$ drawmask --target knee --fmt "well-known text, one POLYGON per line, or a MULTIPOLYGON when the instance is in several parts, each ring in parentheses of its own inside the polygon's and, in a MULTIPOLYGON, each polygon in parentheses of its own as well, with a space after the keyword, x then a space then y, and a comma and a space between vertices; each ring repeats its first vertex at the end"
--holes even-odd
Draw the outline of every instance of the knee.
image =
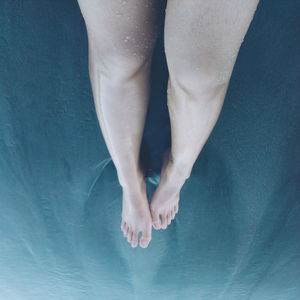
POLYGON ((226 90, 228 86, 230 78, 227 73, 205 73, 205 70, 196 72, 193 70, 188 69, 179 73, 170 73, 170 86, 174 91, 179 93, 183 93, 191 98, 198 98, 207 99, 212 97, 217 94, 226 90))
POLYGON ((111 55, 106 55, 101 57, 101 60, 96 61, 89 65, 91 69, 95 67, 100 71, 103 76, 109 79, 111 83, 118 83, 122 84, 122 83, 130 81, 142 75, 146 74, 148 69, 150 66, 150 61, 151 61, 150 57, 140 56, 136 54, 131 57, 118 54, 118 55, 113 54, 111 55))
MULTIPOLYGON (((199 59, 188 58, 188 57, 181 59, 173 55, 167 55, 167 60, 169 72, 170 86, 173 90, 187 94, 192 97, 198 97, 204 94, 216 95, 215 93, 226 91, 230 80, 233 68, 233 62, 227 61, 222 62, 220 59, 204 59, 200 57, 199 59)), ((202 98, 207 99, 207 96, 202 98)))
POLYGON ((135 80, 135 79, 145 75, 150 65, 150 59, 148 58, 135 57, 131 58, 117 57, 114 62, 106 68, 108 76, 112 79, 122 82, 126 81, 135 80))

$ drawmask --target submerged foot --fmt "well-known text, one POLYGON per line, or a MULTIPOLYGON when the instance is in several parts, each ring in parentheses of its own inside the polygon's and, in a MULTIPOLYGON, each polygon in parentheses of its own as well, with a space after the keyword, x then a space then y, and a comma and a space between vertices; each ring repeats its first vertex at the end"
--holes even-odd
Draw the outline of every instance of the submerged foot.
POLYGON ((124 235, 133 248, 137 247, 138 245, 143 248, 148 247, 151 239, 152 221, 146 194, 146 185, 143 178, 140 179, 141 182, 139 187, 136 185, 129 188, 123 188, 122 212, 122 216, 121 229, 123 231, 124 235), (139 233, 142 235, 139 238, 139 233))
POLYGON ((158 186, 153 195, 150 206, 150 210, 152 217, 152 224, 155 229, 166 229, 167 227, 175 217, 179 209, 179 197, 180 191, 187 177, 181 177, 177 176, 173 165, 171 161, 171 156, 170 151, 167 151, 165 155, 161 172, 160 181, 158 186))

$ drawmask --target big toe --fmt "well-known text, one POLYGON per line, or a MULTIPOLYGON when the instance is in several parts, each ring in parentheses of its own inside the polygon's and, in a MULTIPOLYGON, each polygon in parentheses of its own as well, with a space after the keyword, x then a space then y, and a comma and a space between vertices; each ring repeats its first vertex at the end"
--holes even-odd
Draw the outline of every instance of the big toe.
POLYGON ((162 219, 162 229, 166 229, 167 227, 167 216, 166 215, 162 215, 161 217, 162 219))
POLYGON ((152 213, 152 224, 154 228, 158 230, 159 229, 161 228, 161 222, 158 214, 153 212, 152 213))
POLYGON ((149 244, 151 239, 151 229, 148 230, 143 232, 139 243, 140 247, 144 248, 148 247, 149 244))

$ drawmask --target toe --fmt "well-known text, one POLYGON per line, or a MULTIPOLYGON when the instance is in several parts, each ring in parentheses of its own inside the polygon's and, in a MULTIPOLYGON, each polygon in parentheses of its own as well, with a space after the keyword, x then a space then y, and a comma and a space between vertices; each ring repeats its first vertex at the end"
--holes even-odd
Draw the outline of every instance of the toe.
POLYGON ((167 220, 166 215, 163 215, 161 216, 162 220, 162 229, 166 229, 167 227, 167 220))
POLYGON ((154 228, 156 229, 160 229, 161 227, 161 223, 159 217, 159 215, 158 214, 154 214, 153 212, 152 217, 152 223, 154 228))
POLYGON ((179 208, 178 204, 176 205, 175 206, 175 214, 178 212, 179 208))
POLYGON ((149 229, 143 232, 141 237, 140 240, 139 244, 142 248, 146 248, 149 244, 151 239, 151 226, 149 229))
POLYGON ((158 230, 161 228, 161 224, 157 222, 155 223, 153 223, 153 227, 158 230))
POLYGON ((175 210, 173 210, 175 209, 171 210, 170 214, 171 216, 171 220, 173 220, 175 216, 175 210))
POLYGON ((125 225, 126 223, 122 220, 121 225, 121 229, 124 233, 125 225))
POLYGON ((171 213, 168 213, 166 219, 167 217, 167 224, 168 226, 171 222, 171 213))
POLYGON ((137 232, 133 232, 132 236, 131 245, 133 248, 137 247, 138 243, 138 236, 137 232))
POLYGON ((129 228, 127 224, 125 224, 124 232, 122 233, 124 233, 124 237, 128 237, 127 236, 129 229, 129 228))
POLYGON ((130 244, 132 240, 132 232, 133 231, 129 230, 127 236, 127 240, 130 244))

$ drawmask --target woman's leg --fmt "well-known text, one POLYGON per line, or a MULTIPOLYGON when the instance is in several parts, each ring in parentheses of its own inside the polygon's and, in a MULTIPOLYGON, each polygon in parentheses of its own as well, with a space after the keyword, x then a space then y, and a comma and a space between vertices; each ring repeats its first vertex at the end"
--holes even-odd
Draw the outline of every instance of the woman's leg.
POLYGON ((240 47, 256 9, 259 0, 169 0, 166 12, 165 35, 165 44, 166 54, 169 71, 168 104, 171 126, 172 147, 163 167, 159 186, 153 196, 151 203, 151 211, 154 229, 165 229, 174 217, 178 210, 179 194, 181 188, 185 181, 190 175, 193 165, 210 134, 217 120, 222 107, 234 64, 240 47))
POLYGON ((159 0, 124 0, 120 1, 102 0, 78 0, 79 5, 85 21, 88 35, 89 51, 89 72, 96 111, 103 136, 116 168, 119 180, 123 190, 123 202, 121 228, 131 245, 135 248, 139 243, 141 247, 147 247, 151 239, 151 217, 145 189, 144 177, 140 168, 139 161, 140 146, 147 109, 149 92, 149 73, 153 47, 156 39, 159 20, 159 0), (143 234, 138 242, 138 232, 143 234))

